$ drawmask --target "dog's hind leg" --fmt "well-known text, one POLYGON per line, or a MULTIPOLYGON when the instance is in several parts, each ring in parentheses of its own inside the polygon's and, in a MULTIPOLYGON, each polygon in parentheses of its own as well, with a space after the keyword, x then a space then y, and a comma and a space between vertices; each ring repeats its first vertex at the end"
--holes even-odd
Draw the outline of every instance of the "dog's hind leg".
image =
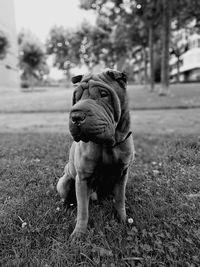
POLYGON ((74 204, 76 203, 75 186, 75 181, 74 177, 70 174, 69 168, 69 164, 67 164, 65 168, 65 172, 64 174, 59 180, 57 184, 57 191, 59 194, 61 198, 68 207, 70 204, 74 204))

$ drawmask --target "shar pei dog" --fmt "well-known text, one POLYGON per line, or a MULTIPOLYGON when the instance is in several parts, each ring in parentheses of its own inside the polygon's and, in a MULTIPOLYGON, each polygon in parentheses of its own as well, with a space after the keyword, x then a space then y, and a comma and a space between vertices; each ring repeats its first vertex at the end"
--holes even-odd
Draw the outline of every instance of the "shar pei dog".
POLYGON ((77 85, 73 94, 73 103, 69 117, 69 126, 70 132, 74 140, 70 149, 69 160, 65 167, 64 174, 59 180, 57 184, 57 191, 68 206, 75 196, 77 204, 77 216, 76 225, 71 237, 76 238, 81 236, 86 232, 89 214, 88 209, 90 196, 95 193, 100 199, 111 194, 113 198, 114 206, 118 214, 119 218, 123 223, 126 219, 125 198, 125 192, 128 175, 128 171, 130 164, 134 157, 134 147, 132 135, 130 129, 130 116, 128 106, 128 99, 126 89, 126 75, 118 71, 109 69, 97 74, 78 75, 72 78, 72 83, 77 85))

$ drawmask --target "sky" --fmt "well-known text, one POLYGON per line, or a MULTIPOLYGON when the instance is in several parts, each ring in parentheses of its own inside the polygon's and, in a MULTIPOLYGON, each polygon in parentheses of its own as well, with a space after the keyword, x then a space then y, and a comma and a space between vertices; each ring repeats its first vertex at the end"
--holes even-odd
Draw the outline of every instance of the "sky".
POLYGON ((17 32, 18 32, 23 28, 28 29, 32 32, 43 42, 45 42, 50 29, 53 25, 62 26, 66 28, 74 28, 81 24, 81 22, 85 19, 90 22, 94 24, 95 18, 95 14, 91 11, 86 11, 79 8, 79 0, 14 0, 17 32))

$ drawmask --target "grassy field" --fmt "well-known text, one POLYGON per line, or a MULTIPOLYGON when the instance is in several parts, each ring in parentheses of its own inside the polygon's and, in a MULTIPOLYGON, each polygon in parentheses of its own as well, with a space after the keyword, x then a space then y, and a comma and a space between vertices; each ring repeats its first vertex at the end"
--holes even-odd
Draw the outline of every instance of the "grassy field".
MULTIPOLYGON (((179 134, 195 134, 200 135, 200 109, 194 108, 196 109, 189 109, 151 110, 135 110, 131 111, 131 126, 133 132, 137 134, 172 134, 170 133, 179 134)), ((52 112, 46 113, 35 112, 33 113, 0 113, 0 132, 12 132, 14 133, 19 132, 23 133, 24 132, 55 132, 64 133, 69 132, 68 125, 69 114, 65 112, 52 112)))
POLYGON ((130 178, 127 190, 127 208, 128 218, 133 218, 133 224, 120 225, 115 218, 111 202, 107 201, 103 205, 91 203, 89 225, 86 239, 81 244, 73 244, 67 239, 75 226, 76 212, 76 207, 66 211, 60 201, 55 188, 58 179, 62 174, 72 139, 66 134, 68 130, 67 125, 68 118, 67 113, 71 105, 71 98, 73 90, 64 88, 38 88, 31 92, 0 92, 0 186, 1 190, 0 201, 0 266, 39 266, 43 267, 66 266, 99 266, 103 267, 134 266, 140 267, 153 266, 184 266, 191 267, 200 266, 200 182, 200 119, 199 115, 200 99, 200 88, 198 84, 184 84, 182 85, 172 85, 168 97, 159 97, 156 92, 152 93, 140 86, 132 86, 128 88, 131 111, 132 129, 135 134, 135 142, 137 154, 135 163, 131 166, 130 178), (191 107, 196 109, 176 110, 191 107))
POLYGON ((200 139, 193 135, 183 137, 171 135, 135 135, 135 142, 137 154, 135 163, 131 166, 130 181, 127 190, 127 209, 128 217, 133 219, 133 224, 120 225, 115 218, 111 204, 108 200, 102 207, 98 204, 91 203, 89 225, 85 241, 76 245, 69 242, 68 238, 75 224, 76 208, 66 211, 62 206, 55 190, 56 182, 61 175, 66 161, 71 140, 69 136, 57 133, 51 134, 5 134, 1 133, 0 138, 0 173, 1 177, 0 184, 1 191, 0 200, 0 266, 41 266, 45 267, 64 266, 110 266, 114 267, 123 266, 188 266, 192 267, 200 266, 200 185, 199 181, 200 167, 200 139))
MULTIPOLYGON (((68 111, 71 105, 71 101, 72 97, 73 89, 61 88, 37 88, 33 91, 29 91, 25 92, 16 90, 12 92, 5 93, 1 93, 0 89, 0 112, 47 112, 64 111, 68 111)), ((129 101, 130 109, 144 109, 177 108, 200 107, 200 84, 177 84, 171 85, 170 90, 168 96, 164 97, 159 97, 157 92, 159 86, 157 86, 156 91, 153 93, 150 92, 142 86, 134 86, 132 85, 128 86, 129 101)))

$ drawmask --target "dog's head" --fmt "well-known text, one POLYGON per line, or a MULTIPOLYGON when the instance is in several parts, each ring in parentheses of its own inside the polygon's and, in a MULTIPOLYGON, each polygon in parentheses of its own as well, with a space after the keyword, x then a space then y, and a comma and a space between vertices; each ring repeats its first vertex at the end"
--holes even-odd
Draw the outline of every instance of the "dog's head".
POLYGON ((118 71, 108 69, 102 73, 96 74, 80 75, 72 78, 72 83, 77 84, 76 88, 73 95, 73 105, 70 112, 69 127, 71 133, 75 141, 79 141, 81 140, 85 142, 91 141, 97 143, 105 143, 111 145, 115 144, 119 139, 129 131, 129 119, 128 104, 126 92, 126 75, 118 71))

